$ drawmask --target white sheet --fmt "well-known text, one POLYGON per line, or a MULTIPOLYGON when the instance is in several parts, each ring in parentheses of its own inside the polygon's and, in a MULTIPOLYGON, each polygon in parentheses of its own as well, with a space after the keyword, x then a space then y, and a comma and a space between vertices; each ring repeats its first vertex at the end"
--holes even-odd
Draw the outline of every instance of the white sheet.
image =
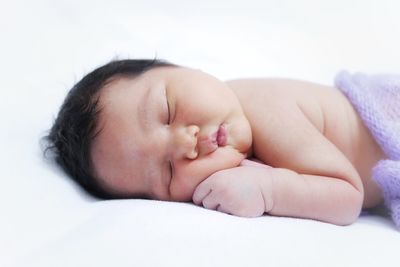
POLYGON ((354 224, 346 228, 307 220, 267 217, 244 219, 206 210, 187 203, 171 203, 143 200, 98 201, 86 195, 54 165, 42 159, 38 141, 49 127, 68 89, 87 72, 115 57, 158 57, 207 71, 222 79, 253 76, 279 76, 304 79, 329 84, 337 71, 344 68, 354 71, 379 72, 399 72, 400 23, 398 16, 400 5, 396 0, 366 1, 294 1, 258 1, 254 0, 240 1, 160 1, 74 1, 2 1, 0 16, 0 72, 0 119, 1 123, 0 140, 1 183, 0 192, 0 266, 267 266, 391 266, 395 264, 400 243, 400 235, 388 218, 375 215, 364 215, 354 224))

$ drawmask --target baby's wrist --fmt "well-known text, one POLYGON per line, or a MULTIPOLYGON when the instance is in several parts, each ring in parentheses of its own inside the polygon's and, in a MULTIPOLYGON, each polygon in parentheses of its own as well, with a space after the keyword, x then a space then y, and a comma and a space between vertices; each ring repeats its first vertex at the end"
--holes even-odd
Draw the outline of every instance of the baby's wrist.
POLYGON ((271 170, 273 170, 273 168, 257 168, 257 173, 258 171, 259 175, 257 175, 258 182, 260 187, 260 191, 262 195, 264 203, 264 210, 267 214, 269 212, 273 209, 274 205, 274 196, 273 192, 274 184, 274 179, 271 170))
POLYGON ((269 178, 270 182, 267 189, 265 186, 262 191, 264 202, 265 208, 265 212, 268 213, 273 210, 274 204, 273 189, 272 180, 274 179, 270 179, 269 178))

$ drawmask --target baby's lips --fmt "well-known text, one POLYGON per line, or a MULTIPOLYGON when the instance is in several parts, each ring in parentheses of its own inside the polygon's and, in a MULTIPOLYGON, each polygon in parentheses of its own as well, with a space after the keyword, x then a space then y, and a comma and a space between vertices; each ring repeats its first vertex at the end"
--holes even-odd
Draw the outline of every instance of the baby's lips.
POLYGON ((225 146, 227 144, 228 134, 225 125, 223 125, 223 124, 219 126, 217 133, 217 135, 216 139, 219 146, 225 146))
POLYGON ((200 151, 202 155, 207 155, 215 151, 218 147, 218 145, 215 140, 212 136, 205 136, 203 137, 198 139, 197 146, 198 151, 200 154, 200 151))

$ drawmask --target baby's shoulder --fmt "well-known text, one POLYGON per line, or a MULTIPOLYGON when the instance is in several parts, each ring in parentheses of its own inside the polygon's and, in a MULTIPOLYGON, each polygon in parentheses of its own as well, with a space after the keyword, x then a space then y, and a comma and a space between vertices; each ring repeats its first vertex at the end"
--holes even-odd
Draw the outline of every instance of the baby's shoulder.
POLYGON ((363 135, 366 131, 362 125, 359 117, 349 101, 338 88, 303 81, 286 79, 244 79, 227 82, 231 87, 238 97, 252 127, 254 139, 258 139, 258 144, 262 143, 266 147, 275 146, 278 142, 282 145, 295 143, 302 139, 301 144, 308 144, 313 141, 321 143, 326 143, 326 138, 350 159, 358 158, 352 151, 357 151, 361 132, 363 135))
POLYGON ((244 79, 227 81, 227 85, 230 86, 237 96, 243 108, 248 115, 253 114, 264 114, 263 119, 272 119, 278 115, 280 119, 289 118, 300 112, 304 114, 313 125, 321 132, 323 132, 324 122, 326 118, 326 114, 331 114, 333 110, 337 109, 346 100, 340 91, 333 87, 305 81, 299 80, 275 78, 261 78, 256 79, 244 79))
POLYGON ((278 100, 286 99, 288 101, 305 101, 308 99, 320 100, 322 98, 330 97, 334 94, 340 93, 336 88, 329 86, 302 80, 279 78, 251 78, 249 79, 239 79, 226 81, 226 84, 237 94, 240 99, 250 99, 256 96, 258 97, 262 96, 261 100, 266 101, 275 102, 278 100))

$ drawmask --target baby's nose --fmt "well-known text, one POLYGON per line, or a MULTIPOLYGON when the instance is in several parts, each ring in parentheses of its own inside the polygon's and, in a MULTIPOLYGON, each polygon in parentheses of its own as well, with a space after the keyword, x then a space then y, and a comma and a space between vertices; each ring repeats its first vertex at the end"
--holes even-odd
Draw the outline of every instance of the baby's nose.
POLYGON ((185 127, 177 139, 178 146, 177 150, 180 150, 183 155, 182 156, 189 159, 196 159, 198 155, 197 142, 197 135, 199 131, 199 127, 195 125, 192 125, 185 127))

